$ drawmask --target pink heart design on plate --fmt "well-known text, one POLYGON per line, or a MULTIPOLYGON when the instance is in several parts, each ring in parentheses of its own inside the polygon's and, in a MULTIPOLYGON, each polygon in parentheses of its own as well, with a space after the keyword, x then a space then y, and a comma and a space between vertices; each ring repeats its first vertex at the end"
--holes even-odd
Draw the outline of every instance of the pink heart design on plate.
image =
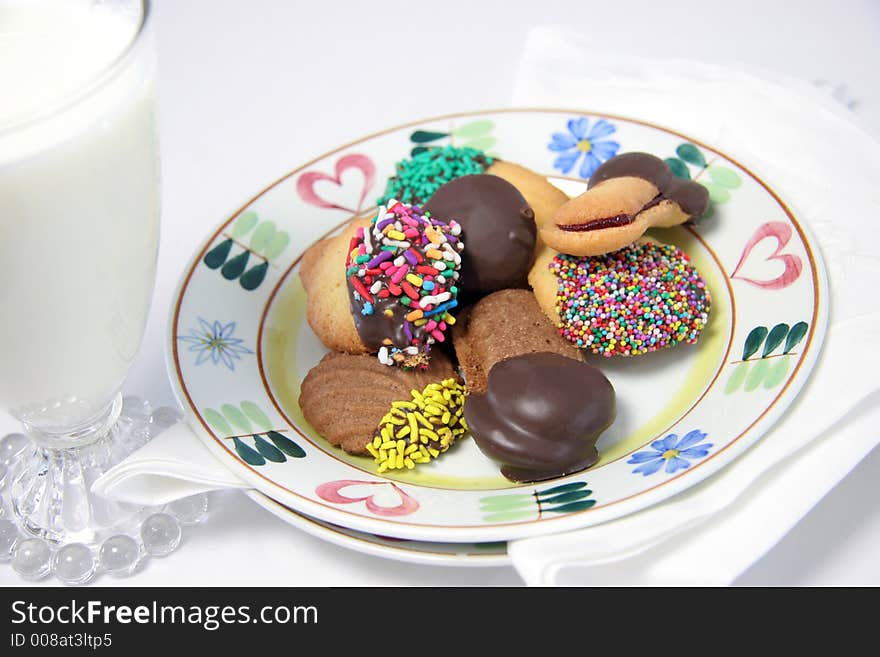
POLYGON ((320 171, 309 171, 302 174, 297 181, 297 190, 301 198, 308 203, 323 208, 340 209, 356 214, 361 210, 364 200, 372 187, 375 175, 375 166, 372 160, 366 155, 352 153, 339 158, 335 164, 335 174, 331 175, 320 171), (342 174, 349 169, 356 169, 362 172, 364 179, 363 185, 356 209, 349 208, 324 199, 315 192, 314 185, 320 181, 329 181, 342 189, 342 174))
POLYGON ((794 283, 800 275, 803 267, 802 258, 793 254, 782 253, 782 249, 787 245, 792 236, 792 229, 789 224, 781 222, 768 222, 759 227, 746 244, 743 252, 731 276, 738 279, 764 289, 782 289, 794 283), (765 239, 776 239, 777 245, 773 253, 767 257, 765 261, 778 260, 783 262, 785 268, 781 275, 775 278, 766 280, 760 280, 737 275, 755 247, 759 243, 765 239))
POLYGON ((349 504, 364 501, 366 507, 371 513, 381 516, 399 516, 411 514, 419 508, 419 503, 394 484, 390 482, 377 482, 353 480, 337 480, 320 484, 316 489, 316 494, 323 500, 338 504, 349 504), (390 507, 382 506, 376 503, 373 495, 365 495, 357 497, 349 497, 341 492, 346 487, 359 485, 366 486, 389 486, 394 489, 400 499, 400 504, 390 507))

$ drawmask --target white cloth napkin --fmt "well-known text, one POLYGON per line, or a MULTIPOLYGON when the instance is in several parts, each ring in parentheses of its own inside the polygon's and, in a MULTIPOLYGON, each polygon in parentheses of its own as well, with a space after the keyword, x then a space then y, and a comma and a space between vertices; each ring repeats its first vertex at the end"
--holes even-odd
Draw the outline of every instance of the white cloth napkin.
POLYGON ((592 528, 512 542, 508 549, 514 564, 527 583, 539 585, 728 585, 784 535, 880 441, 880 381, 876 376, 880 355, 875 346, 880 338, 880 296, 872 289, 880 274, 880 259, 871 241, 879 198, 875 182, 880 172, 880 143, 857 127, 843 106, 805 82, 757 77, 746 72, 689 61, 650 60, 593 51, 583 37, 553 28, 536 28, 530 35, 515 86, 514 105, 579 108, 649 120, 708 142, 758 170, 816 233, 830 275, 831 315, 823 352, 807 385, 782 419, 758 444, 718 474, 666 502, 636 514, 592 528))
POLYGON ((251 488, 222 465, 208 450, 187 424, 179 422, 160 434, 120 463, 109 470, 93 483, 92 491, 101 496, 123 502, 153 506, 159 506, 184 497, 213 490, 229 488, 251 488))
MULTIPOLYGON (((805 82, 762 79, 739 71, 692 62, 646 60, 595 52, 579 36, 541 27, 531 33, 517 79, 514 106, 580 108, 650 120, 715 145, 759 171, 817 234, 828 267, 832 293, 831 318, 823 352, 807 386, 773 430, 736 462, 701 484, 656 507, 598 526, 561 534, 511 542, 508 549, 515 566, 529 585, 728 585, 787 532, 880 441, 880 382, 874 374, 880 369, 880 304, 869 288, 880 275, 880 262, 869 240, 879 199, 872 185, 880 173, 880 145, 851 122, 846 110, 805 82)), ((215 460, 186 425, 178 424, 98 480, 94 488, 108 498, 160 505, 179 497, 218 488, 248 487, 215 460)))

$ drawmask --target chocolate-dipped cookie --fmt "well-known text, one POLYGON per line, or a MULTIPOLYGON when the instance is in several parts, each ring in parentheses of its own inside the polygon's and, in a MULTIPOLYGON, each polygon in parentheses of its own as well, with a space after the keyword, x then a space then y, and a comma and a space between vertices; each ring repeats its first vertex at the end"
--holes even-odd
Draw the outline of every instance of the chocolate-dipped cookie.
POLYGON ((378 362, 374 356, 329 352, 302 380, 299 403, 305 418, 317 432, 332 444, 354 454, 365 454, 369 452, 367 444, 372 442, 380 422, 392 407, 393 402, 411 399, 411 390, 422 390, 431 384, 449 380, 460 381, 448 357, 440 351, 434 354, 427 369, 408 371, 394 367, 386 367, 378 362))
POLYGON ((513 289, 498 291, 485 297, 460 315, 452 333, 453 345, 469 391, 474 394, 486 392, 488 372, 498 362, 511 357, 534 352, 550 352, 575 359, 580 359, 580 352, 562 337, 543 313, 533 293, 528 290, 513 289))
POLYGON ((559 477, 588 468, 598 460, 596 442, 603 431, 613 422, 615 415, 615 395, 612 385, 599 370, 589 364, 552 353, 531 353, 507 359, 495 364, 489 372, 486 394, 471 394, 466 401, 464 415, 476 443, 485 455, 501 464, 501 473, 510 480, 517 482, 533 482, 559 477))
POLYGON ((458 221, 462 228, 462 234, 467 247, 462 254, 462 280, 461 293, 463 301, 472 301, 499 289, 526 287, 528 272, 533 259, 537 232, 533 211, 523 196, 514 186, 498 176, 478 174, 457 178, 439 188, 425 205, 424 210, 441 219, 458 221))
POLYGON ((366 347, 378 353, 378 360, 385 365, 401 365, 405 367, 423 367, 427 364, 432 344, 445 341, 444 333, 455 320, 449 312, 458 305, 459 273, 463 243, 460 226, 455 220, 443 221, 420 211, 418 207, 393 201, 387 208, 381 208, 368 227, 359 227, 350 242, 345 272, 350 298, 350 308, 358 336, 366 347))
POLYGON ((669 227, 699 218, 708 208, 708 190, 700 184, 675 177, 665 162, 647 153, 633 152, 619 155, 603 163, 590 178, 587 191, 564 204, 555 213, 552 224, 541 226, 540 237, 547 246, 560 253, 579 256, 594 256, 618 250, 634 242, 650 227, 669 227))

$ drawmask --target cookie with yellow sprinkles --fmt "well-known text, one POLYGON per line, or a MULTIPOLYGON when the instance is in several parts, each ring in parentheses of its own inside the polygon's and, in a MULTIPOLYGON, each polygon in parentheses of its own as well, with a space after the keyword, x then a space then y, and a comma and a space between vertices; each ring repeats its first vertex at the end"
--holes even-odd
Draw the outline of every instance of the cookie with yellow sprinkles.
POLYGON ((365 447, 374 458, 378 473, 398 469, 412 469, 421 464, 429 462, 448 450, 453 443, 468 431, 463 415, 465 396, 465 387, 452 378, 436 383, 431 383, 421 391, 414 389, 410 391, 411 399, 392 402, 391 408, 382 419, 371 441, 365 447))

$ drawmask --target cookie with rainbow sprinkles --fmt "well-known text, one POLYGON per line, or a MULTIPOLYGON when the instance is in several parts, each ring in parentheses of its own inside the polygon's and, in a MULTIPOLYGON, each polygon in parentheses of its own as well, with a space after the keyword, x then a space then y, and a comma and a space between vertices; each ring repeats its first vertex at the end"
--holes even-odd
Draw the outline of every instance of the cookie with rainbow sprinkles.
POLYGON ((708 322, 712 295, 687 254, 677 247, 643 239, 622 249, 597 256, 575 256, 557 253, 547 247, 541 252, 530 274, 530 281, 544 313, 555 323, 560 334, 577 347, 604 356, 634 356, 685 343, 695 343, 708 322))
POLYGON ((409 368, 427 366, 432 345, 446 340, 445 332, 456 321, 450 311, 457 307, 461 259, 464 244, 461 238, 461 226, 453 219, 447 223, 415 206, 390 200, 388 207, 381 207, 369 226, 357 228, 350 241, 345 267, 350 300, 350 308, 360 341, 376 354, 383 365, 398 365, 409 368))

